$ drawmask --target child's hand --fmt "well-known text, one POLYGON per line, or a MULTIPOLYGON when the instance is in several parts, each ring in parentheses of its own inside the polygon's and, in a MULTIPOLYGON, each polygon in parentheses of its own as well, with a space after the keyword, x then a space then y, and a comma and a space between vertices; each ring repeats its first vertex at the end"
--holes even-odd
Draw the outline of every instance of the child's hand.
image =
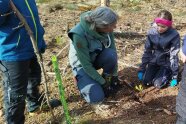
POLYGON ((143 79, 143 75, 144 73, 140 71, 138 73, 138 79, 141 81, 143 79))
POLYGON ((171 88, 172 87, 176 86, 178 82, 177 83, 177 79, 172 79, 170 83, 171 88))

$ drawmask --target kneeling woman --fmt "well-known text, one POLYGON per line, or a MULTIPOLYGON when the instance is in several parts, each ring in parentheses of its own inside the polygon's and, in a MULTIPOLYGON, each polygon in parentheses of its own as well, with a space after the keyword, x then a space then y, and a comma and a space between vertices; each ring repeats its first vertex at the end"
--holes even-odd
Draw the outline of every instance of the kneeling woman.
POLYGON ((103 99, 114 91, 118 87, 117 72, 117 56, 114 39, 113 33, 113 29, 116 28, 116 24, 118 19, 118 15, 109 8, 105 7, 99 7, 95 9, 95 10, 83 13, 80 17, 80 23, 79 23, 69 31, 68 35, 71 40, 69 55, 69 58, 73 73, 77 81, 77 85, 79 90, 81 94, 88 103, 97 103, 103 101, 103 99), (102 67, 103 70, 102 76, 96 71, 102 67))

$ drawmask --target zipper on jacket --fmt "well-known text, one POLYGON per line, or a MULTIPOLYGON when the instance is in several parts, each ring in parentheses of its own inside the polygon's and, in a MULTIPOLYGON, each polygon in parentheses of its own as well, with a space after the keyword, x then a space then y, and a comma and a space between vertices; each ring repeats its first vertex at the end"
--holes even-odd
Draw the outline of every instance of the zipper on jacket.
POLYGON ((20 42, 21 37, 19 33, 18 40, 16 45, 16 49, 17 48, 20 42))

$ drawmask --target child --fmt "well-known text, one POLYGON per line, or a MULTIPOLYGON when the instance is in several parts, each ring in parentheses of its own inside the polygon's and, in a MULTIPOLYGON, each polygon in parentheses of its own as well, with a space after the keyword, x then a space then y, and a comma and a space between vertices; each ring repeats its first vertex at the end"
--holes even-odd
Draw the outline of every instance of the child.
POLYGON ((172 27, 172 15, 169 11, 165 10, 161 10, 158 14, 156 18, 154 19, 154 23, 151 29, 148 31, 147 36, 147 40, 145 44, 145 49, 144 53, 142 57, 142 63, 139 69, 138 74, 138 79, 142 81, 144 85, 153 85, 159 89, 166 85, 171 79, 170 86, 173 86, 172 87, 177 85, 178 65, 178 54, 180 46, 180 37, 178 32, 173 28, 172 27))
MULTIPOLYGON (((181 83, 180 84, 179 90, 176 100, 176 108, 177 116, 177 120, 176 124, 186 124, 186 77, 185 79, 186 75, 186 64, 184 64, 184 70, 183 70, 181 83)), ((183 40, 183 46, 181 50, 180 51, 181 59, 183 63, 185 63, 186 61, 186 35, 183 40)))

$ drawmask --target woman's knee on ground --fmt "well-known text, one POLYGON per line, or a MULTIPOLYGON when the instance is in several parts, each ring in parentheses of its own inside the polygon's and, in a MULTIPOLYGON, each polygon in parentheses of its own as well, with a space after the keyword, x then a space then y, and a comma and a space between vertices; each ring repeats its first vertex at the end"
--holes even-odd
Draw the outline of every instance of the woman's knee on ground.
POLYGON ((99 85, 93 85, 90 87, 85 88, 80 91, 82 96, 83 96, 86 101, 87 102, 93 104, 94 103, 98 103, 103 101, 105 97, 102 87, 99 85))

